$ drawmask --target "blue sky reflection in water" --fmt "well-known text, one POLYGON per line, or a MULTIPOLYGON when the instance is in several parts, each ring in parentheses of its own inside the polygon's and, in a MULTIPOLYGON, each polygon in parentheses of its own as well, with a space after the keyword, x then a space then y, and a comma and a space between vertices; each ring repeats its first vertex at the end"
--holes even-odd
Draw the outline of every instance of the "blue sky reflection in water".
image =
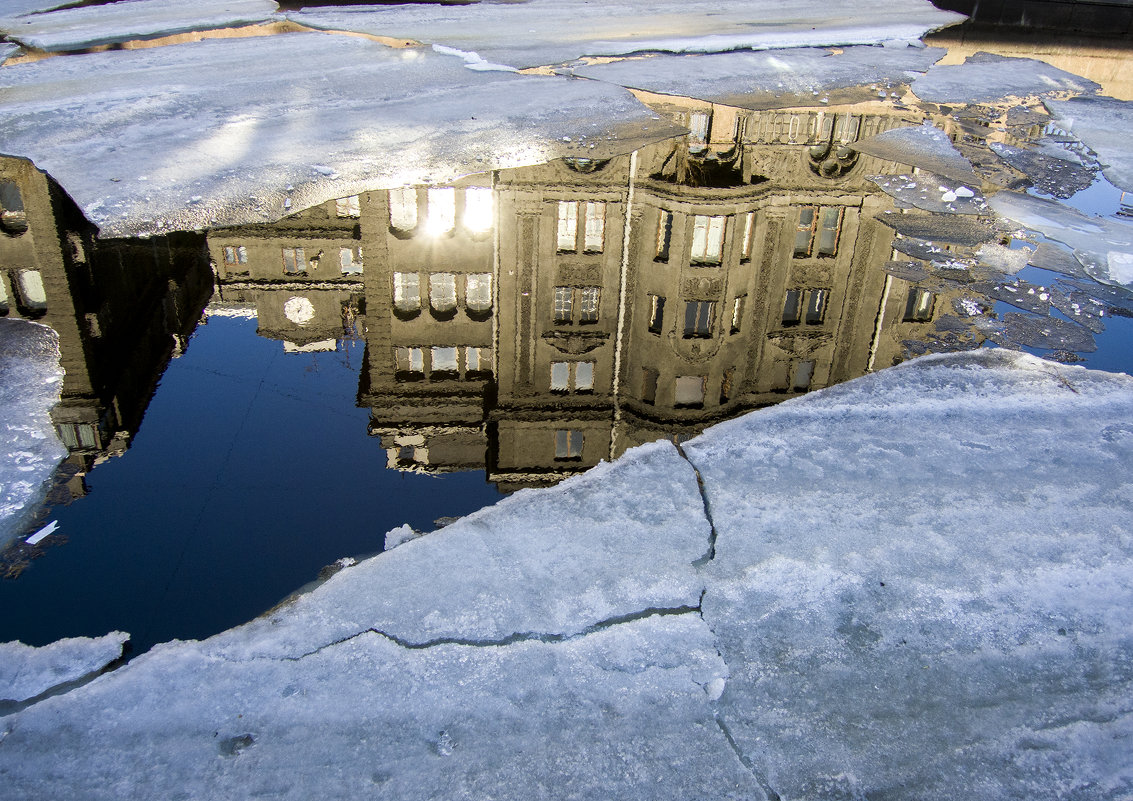
POLYGON ((9 611, 0 622, 0 639, 40 645, 68 636, 98 636, 114 629, 130 631, 134 655, 166 640, 203 637, 249 620, 317 576, 318 569, 346 555, 381 551, 385 532, 405 522, 420 530, 433 530, 436 517, 463 515, 495 502, 501 496, 480 471, 430 476, 389 470, 379 441, 366 435, 369 410, 355 406, 364 343, 341 339, 336 352, 284 353, 282 343, 257 337, 255 319, 214 317, 197 329, 184 355, 170 362, 126 457, 111 459, 87 475, 89 495, 51 512, 67 542, 51 548, 15 581, 0 581, 0 603, 9 611))

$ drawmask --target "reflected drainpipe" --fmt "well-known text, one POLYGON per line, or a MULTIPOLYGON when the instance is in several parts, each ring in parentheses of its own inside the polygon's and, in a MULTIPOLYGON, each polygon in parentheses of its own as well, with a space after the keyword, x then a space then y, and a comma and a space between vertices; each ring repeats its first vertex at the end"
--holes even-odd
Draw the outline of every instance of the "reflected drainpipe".
POLYGON ((618 313, 613 372, 613 405, 614 413, 612 418, 609 457, 610 461, 614 460, 617 449, 617 437, 621 419, 620 394, 620 379, 626 307, 627 280, 630 252, 631 225, 638 158, 638 151, 634 150, 631 154, 630 161, 628 188, 623 231, 622 254, 619 287, 618 313))

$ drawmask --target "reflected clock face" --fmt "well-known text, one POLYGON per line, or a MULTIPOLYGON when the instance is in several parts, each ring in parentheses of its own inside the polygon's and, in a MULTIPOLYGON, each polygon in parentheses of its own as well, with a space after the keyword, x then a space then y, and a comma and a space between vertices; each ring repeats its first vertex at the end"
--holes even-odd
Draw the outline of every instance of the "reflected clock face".
POLYGON ((315 315, 315 311, 313 305, 309 299, 305 297, 293 296, 286 301, 284 305, 284 313, 288 320, 298 325, 306 325, 314 319, 315 315))

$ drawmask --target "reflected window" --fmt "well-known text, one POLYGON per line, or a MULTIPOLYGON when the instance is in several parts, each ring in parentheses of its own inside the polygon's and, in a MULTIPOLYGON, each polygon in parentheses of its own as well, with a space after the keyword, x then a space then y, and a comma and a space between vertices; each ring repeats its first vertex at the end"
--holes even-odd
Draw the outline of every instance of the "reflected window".
POLYGON ((430 304, 436 312, 448 312, 454 310, 457 304, 456 295, 456 284, 455 275, 450 273, 435 273, 430 276, 430 304))
POLYGON ((655 404, 659 374, 657 370, 652 368, 642 368, 642 381, 641 398, 643 403, 651 405, 655 404))
POLYGON ((95 425, 89 423, 83 424, 67 423, 57 425, 56 430, 62 443, 70 449, 87 448, 99 448, 98 432, 95 425))
POLYGON ((706 376, 677 376, 675 380, 675 389, 674 402, 676 406, 691 407, 699 407, 703 405, 705 390, 706 376))
POLYGON ((290 275, 304 274, 307 270, 307 263, 304 250, 303 248, 283 248, 282 252, 284 268, 284 273, 290 275))
POLYGON ((782 326, 789 326, 797 325, 801 320, 801 301, 803 293, 800 289, 790 289, 786 292, 782 315, 782 326))
POLYGON ((912 286, 909 291, 904 314, 903 321, 908 322, 922 322, 931 320, 935 298, 932 292, 912 286))
POLYGON ((593 390, 594 382, 594 362, 551 362, 551 391, 560 393, 575 392, 589 392, 593 390))
POLYGON ((0 229, 12 236, 19 236, 28 230, 26 214, 19 187, 15 182, 7 180, 0 180, 0 229))
POLYGON ((840 207, 828 207, 821 210, 817 241, 817 256, 822 257, 832 257, 837 254, 837 250, 844 209, 840 207))
POLYGON ((792 388, 796 391, 805 391, 809 389, 812 381, 815 364, 815 361, 800 361, 795 363, 792 376, 792 388))
POLYGON ((18 287, 21 305, 31 312, 41 312, 47 310, 47 299, 41 273, 36 270, 23 270, 18 273, 18 287))
POLYGON ((476 312, 486 312, 492 308, 492 276, 489 272, 480 274, 468 274, 465 279, 465 291, 466 305, 469 310, 476 312))
POLYGON ((702 111, 696 111, 689 114, 689 124, 690 132, 689 136, 690 150, 694 152, 702 150, 708 139, 709 128, 711 121, 711 113, 702 111))
POLYGON ((245 246, 224 246, 224 259, 226 264, 230 265, 243 264, 247 264, 247 251, 245 246))
POLYGON ((583 432, 572 430, 556 430, 555 435, 555 460, 574 460, 581 459, 583 446, 583 432))
POLYGON ((555 294, 554 299, 554 322, 562 324, 571 323, 573 319, 573 289, 570 287, 565 287, 559 286, 554 289, 555 294))
POLYGON ((849 144, 855 142, 858 138, 860 126, 861 118, 853 115, 841 115, 838 120, 836 137, 841 144, 849 144))
POLYGON ((705 338, 711 336, 714 313, 715 301, 687 301, 685 305, 685 315, 684 338, 705 338))
POLYGON ((448 346, 435 346, 431 348, 431 370, 433 373, 442 372, 448 372, 455 373, 459 371, 458 363, 457 348, 448 346))
POLYGON ((465 190, 465 202, 463 220, 463 225, 465 229, 473 233, 485 233, 492 228, 494 211, 493 190, 489 187, 470 187, 465 190))
POLYGON ((702 264, 719 264, 722 256, 725 217, 719 216, 710 217, 706 216, 695 216, 694 221, 691 255, 692 262, 702 264))
POLYGON ((666 300, 663 296, 650 295, 651 304, 650 317, 648 331, 654 334, 659 334, 662 332, 664 323, 664 309, 666 300))
POLYGON ((583 324, 591 324, 597 322, 599 317, 600 287, 582 287, 579 291, 581 297, 579 322, 583 324))
POLYGON ((599 316, 601 291, 599 287, 570 287, 560 286, 555 288, 554 303, 554 322, 560 324, 571 324, 575 322, 574 309, 578 308, 578 315, 577 322, 581 324, 592 324, 598 322, 599 316))
POLYGON ((586 202, 584 252, 591 253, 601 253, 604 247, 605 215, 606 204, 602 202, 586 202))
POLYGON ((423 374, 424 369, 423 356, 423 349, 419 347, 397 347, 395 350, 395 360, 397 370, 401 372, 418 373, 423 374))
POLYGON ((363 273, 362 253, 361 248, 340 247, 340 269, 342 274, 347 275, 355 275, 363 273))
POLYGON ((577 229, 578 201, 559 201, 558 206, 557 229, 557 251, 562 252, 574 252, 577 247, 577 229))
POLYGON ((724 371, 721 379, 720 400, 721 405, 728 402, 731 397, 733 389, 734 368, 729 368, 724 371))
POLYGON ((394 273, 393 278, 394 305, 398 311, 407 312, 412 312, 420 309, 421 302, 419 282, 419 273, 394 273))
POLYGON ((807 298, 807 303, 805 315, 805 321, 807 325, 817 325, 823 323, 828 294, 828 290, 822 289, 818 289, 809 291, 807 298))
POLYGON ((741 244, 741 261, 749 261, 751 257, 753 234, 754 236, 754 212, 749 212, 744 215, 743 230, 741 244))
POLYGON ((360 218, 360 200, 358 195, 353 195, 345 198, 336 199, 336 216, 340 218, 360 218))
POLYGON ((667 262, 669 258, 669 254, 673 219, 673 215, 670 211, 660 210, 659 215, 655 259, 657 261, 667 262))
POLYGON ((389 189, 390 227, 396 231, 405 232, 413 231, 417 226, 418 217, 417 192, 415 188, 410 188, 389 189))
POLYGON ((490 373, 492 370, 492 349, 484 347, 469 347, 465 349, 465 367, 467 373, 490 373))
POLYGON ((740 332, 744 310, 746 296, 739 296, 733 300, 732 315, 730 329, 730 334, 735 334, 740 332))
POLYGON ((813 246, 817 216, 817 207, 800 207, 793 254, 795 258, 806 258, 811 255, 813 246))
POLYGON ((569 390, 570 382, 569 371, 570 365, 568 362, 551 362, 551 382, 550 387, 553 392, 565 392, 569 390))
POLYGON ((427 216, 426 229, 433 236, 450 233, 455 227, 455 189, 451 187, 441 187, 427 189, 427 216))

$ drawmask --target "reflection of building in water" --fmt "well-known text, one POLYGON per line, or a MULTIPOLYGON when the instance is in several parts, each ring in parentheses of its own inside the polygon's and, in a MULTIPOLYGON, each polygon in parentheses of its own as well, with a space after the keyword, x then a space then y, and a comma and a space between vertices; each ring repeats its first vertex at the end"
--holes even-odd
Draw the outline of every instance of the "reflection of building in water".
POLYGON ((372 192, 309 209, 273 226, 230 229, 209 235, 220 295, 227 305, 255 305, 262 334, 284 340, 292 350, 328 347, 356 327, 368 343, 358 401, 371 409, 370 433, 381 438, 391 468, 441 472, 487 465, 490 478, 505 489, 554 481, 652 438, 693 435, 710 422, 854 377, 902 359, 902 342, 927 335, 950 301, 880 269, 892 258, 893 231, 874 217, 894 204, 865 176, 908 172, 908 168, 853 151, 855 140, 921 120, 882 104, 756 112, 671 98, 657 108, 682 117, 692 132, 686 140, 666 142, 608 161, 568 160, 460 180, 451 185, 372 192))
POLYGON ((4 157, 0 165, 0 315, 36 320, 51 327, 59 334, 62 367, 66 370, 60 402, 51 413, 58 435, 71 453, 60 471, 55 501, 83 493, 82 475, 99 459, 123 451, 139 426, 154 387, 170 356, 178 354, 196 323, 209 292, 211 283, 199 235, 176 235, 145 240, 95 240, 95 230, 61 188, 27 161, 4 157))

